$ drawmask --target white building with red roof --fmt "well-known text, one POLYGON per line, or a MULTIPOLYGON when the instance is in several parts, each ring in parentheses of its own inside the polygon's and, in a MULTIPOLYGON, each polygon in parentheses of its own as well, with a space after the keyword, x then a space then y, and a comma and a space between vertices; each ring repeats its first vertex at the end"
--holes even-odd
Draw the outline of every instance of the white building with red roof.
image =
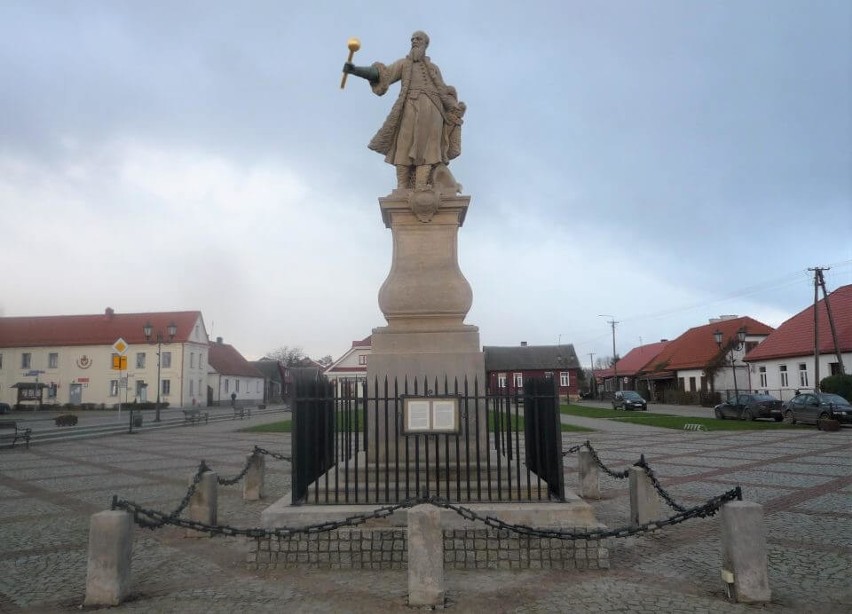
POLYGON ((367 371, 367 362, 372 349, 371 335, 363 339, 352 341, 350 349, 325 369, 324 373, 336 387, 339 393, 354 394, 356 389, 359 396, 363 395, 365 390, 367 371))
POLYGON ((824 299, 806 308, 783 323, 758 346, 747 353, 744 359, 749 365, 755 389, 764 390, 783 400, 791 399, 796 390, 812 389, 817 386, 816 355, 819 361, 819 379, 841 373, 841 364, 849 374, 852 363, 852 284, 839 288, 828 295, 828 302, 824 299), (837 343, 836 348, 829 318, 829 309, 833 320, 837 343), (815 329, 818 334, 815 341, 815 329))
POLYGON ((217 337, 216 342, 209 344, 208 366, 208 384, 210 388, 210 397, 208 401, 213 405, 228 405, 232 403, 236 405, 256 404, 264 402, 264 374, 243 357, 233 346, 224 343, 222 337, 217 337))
POLYGON ((207 382, 208 335, 200 311, 157 312, 121 314, 108 307, 103 314, 87 315, 20 317, 0 317, 0 401, 33 406, 39 404, 80 406, 86 403, 111 407, 123 402, 156 402, 159 378, 159 400, 175 407, 206 404, 207 382), (119 355, 127 358, 122 370, 113 369, 114 359, 119 355), (151 336, 146 338, 147 325, 151 336), (173 326, 174 336, 168 333, 173 326), (163 344, 157 344, 158 335, 163 344))

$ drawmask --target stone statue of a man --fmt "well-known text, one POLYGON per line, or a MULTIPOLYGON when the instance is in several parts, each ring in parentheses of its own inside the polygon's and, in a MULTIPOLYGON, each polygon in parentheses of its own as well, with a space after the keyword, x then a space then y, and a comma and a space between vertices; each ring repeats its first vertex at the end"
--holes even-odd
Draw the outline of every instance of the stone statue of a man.
POLYGON ((455 89, 445 84, 439 69, 425 54, 430 39, 424 32, 418 31, 411 36, 411 52, 405 57, 387 66, 378 62, 368 67, 359 67, 346 62, 342 71, 368 80, 374 93, 381 96, 387 92, 390 85, 397 81, 402 81, 399 96, 385 122, 367 146, 371 149, 385 155, 385 161, 396 168, 398 189, 427 189, 432 185, 436 169, 442 169, 444 176, 451 176, 445 167, 449 161, 459 155, 461 147, 460 132, 466 105, 458 101, 455 89))

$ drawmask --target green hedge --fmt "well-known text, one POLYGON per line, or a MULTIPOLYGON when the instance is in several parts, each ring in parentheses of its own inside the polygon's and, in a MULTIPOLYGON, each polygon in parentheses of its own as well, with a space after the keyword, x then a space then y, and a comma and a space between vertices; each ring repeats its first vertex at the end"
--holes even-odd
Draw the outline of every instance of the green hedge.
POLYGON ((838 394, 848 401, 852 402, 852 375, 834 375, 824 378, 820 383, 820 389, 824 392, 838 394))

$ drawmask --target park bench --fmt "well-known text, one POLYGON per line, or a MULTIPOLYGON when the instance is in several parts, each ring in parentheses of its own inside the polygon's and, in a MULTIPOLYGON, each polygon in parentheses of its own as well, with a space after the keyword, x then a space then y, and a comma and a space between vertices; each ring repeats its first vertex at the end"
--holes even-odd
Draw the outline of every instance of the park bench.
POLYGON ((31 428, 19 428, 16 421, 4 420, 0 422, 0 440, 11 440, 11 447, 14 447, 15 443, 20 439, 25 441, 27 448, 29 447, 31 432, 31 428))
POLYGON ((234 420, 239 416, 241 420, 246 417, 251 418, 251 407, 239 407, 233 406, 234 416, 234 420))
POLYGON ((202 420, 207 424, 209 416, 208 412, 203 412, 199 409, 183 409, 184 419, 184 424, 199 424, 202 420))

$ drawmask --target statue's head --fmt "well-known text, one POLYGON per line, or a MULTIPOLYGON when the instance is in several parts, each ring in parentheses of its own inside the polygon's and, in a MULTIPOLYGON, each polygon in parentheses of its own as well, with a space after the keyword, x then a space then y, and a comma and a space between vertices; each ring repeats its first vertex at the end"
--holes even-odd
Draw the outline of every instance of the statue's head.
POLYGON ((425 32, 421 31, 415 31, 411 37, 411 42, 412 48, 419 47, 423 46, 424 50, 429 44, 429 36, 425 32))

